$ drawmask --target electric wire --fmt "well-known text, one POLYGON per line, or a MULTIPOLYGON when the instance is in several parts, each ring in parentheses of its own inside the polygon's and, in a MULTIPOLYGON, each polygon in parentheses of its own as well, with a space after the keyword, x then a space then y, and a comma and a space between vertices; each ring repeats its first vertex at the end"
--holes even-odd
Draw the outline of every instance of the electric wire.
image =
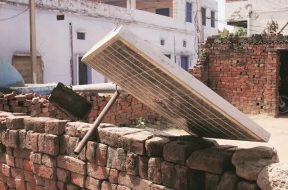
POLYGON ((19 13, 16 14, 10 17, 6 18, 0 18, 0 22, 2 22, 10 20, 15 18, 23 14, 30 9, 29 8, 29 7, 25 9, 19 13))

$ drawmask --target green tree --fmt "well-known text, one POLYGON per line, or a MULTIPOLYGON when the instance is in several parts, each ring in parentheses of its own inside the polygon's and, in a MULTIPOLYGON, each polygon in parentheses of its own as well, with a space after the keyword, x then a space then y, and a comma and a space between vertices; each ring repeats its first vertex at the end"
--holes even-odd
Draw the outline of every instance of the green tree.
POLYGON ((242 27, 238 27, 240 28, 237 28, 235 32, 235 36, 239 36, 239 37, 243 36, 247 36, 247 29, 242 27))
POLYGON ((223 31, 219 31, 218 34, 222 37, 224 38, 225 37, 231 36, 231 34, 234 35, 231 33, 230 33, 228 29, 224 28, 223 31))

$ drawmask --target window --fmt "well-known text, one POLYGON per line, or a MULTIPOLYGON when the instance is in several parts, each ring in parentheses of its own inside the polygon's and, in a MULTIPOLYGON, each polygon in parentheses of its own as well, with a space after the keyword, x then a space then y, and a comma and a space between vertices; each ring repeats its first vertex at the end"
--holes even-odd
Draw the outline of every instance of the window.
POLYGON ((188 22, 192 23, 192 3, 186 2, 186 22, 188 22))
POLYGON ((57 20, 64 20, 65 18, 65 16, 63 15, 57 15, 57 20))
POLYGON ((202 18, 202 25, 206 26, 206 8, 203 8, 202 6, 201 10, 202 18))
POLYGON ((181 57, 181 68, 185 70, 186 71, 188 71, 189 67, 189 57, 185 55, 184 55, 182 56, 181 57))
POLYGON ((85 34, 86 36, 85 32, 77 32, 77 39, 80 40, 85 40, 85 36, 86 38, 85 34))
POLYGON ((168 16, 169 18, 170 14, 170 9, 168 8, 160 8, 155 10, 156 14, 166 16, 168 16))
POLYGON ((92 70, 89 66, 85 64, 81 61, 82 57, 78 57, 78 83, 79 85, 90 84, 92 83, 92 70))
POLYGON ((166 57, 170 59, 171 59, 171 54, 165 54, 166 57))
POLYGON ((211 11, 211 27, 215 28, 215 12, 213 11, 211 11))
POLYGON ((161 38, 160 43, 163 47, 165 45, 165 41, 166 40, 162 39, 161 38))
POLYGON ((187 43, 184 39, 183 43, 183 47, 187 47, 187 43))

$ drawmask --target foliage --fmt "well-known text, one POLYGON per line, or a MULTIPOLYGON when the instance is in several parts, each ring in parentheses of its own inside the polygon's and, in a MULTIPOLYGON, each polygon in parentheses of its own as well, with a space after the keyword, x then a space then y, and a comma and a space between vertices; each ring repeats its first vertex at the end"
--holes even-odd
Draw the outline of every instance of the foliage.
POLYGON ((241 27, 237 28, 237 29, 234 34, 236 35, 234 36, 239 36, 240 37, 245 36, 243 37, 247 36, 247 29, 242 27, 241 27))
POLYGON ((267 22, 266 30, 265 28, 263 32, 265 34, 273 34, 277 33, 278 28, 279 30, 279 26, 277 22, 278 21, 272 20, 270 21, 272 22, 267 22))
POLYGON ((224 37, 228 37, 234 34, 229 32, 231 31, 227 30, 229 29, 224 28, 223 31, 218 31, 218 33, 221 37, 226 38, 224 37))
POLYGON ((238 27, 234 33, 231 33, 228 29, 224 28, 223 31, 218 31, 218 34, 222 37, 224 38, 227 37, 237 36, 235 37, 247 36, 247 29, 243 28, 244 27, 239 27, 239 29, 238 27))

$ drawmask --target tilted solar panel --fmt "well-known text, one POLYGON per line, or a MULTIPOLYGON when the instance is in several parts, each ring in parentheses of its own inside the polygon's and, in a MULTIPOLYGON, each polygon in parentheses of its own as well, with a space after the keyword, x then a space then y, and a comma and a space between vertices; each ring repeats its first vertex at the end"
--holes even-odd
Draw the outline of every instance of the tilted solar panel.
POLYGON ((113 31, 97 44, 84 56, 82 61, 104 75, 156 112, 160 114, 171 122, 176 126, 192 134, 203 137, 238 140, 257 141, 268 141, 271 135, 230 104, 191 75, 169 59, 148 43, 142 40, 124 28, 118 28, 113 31))

